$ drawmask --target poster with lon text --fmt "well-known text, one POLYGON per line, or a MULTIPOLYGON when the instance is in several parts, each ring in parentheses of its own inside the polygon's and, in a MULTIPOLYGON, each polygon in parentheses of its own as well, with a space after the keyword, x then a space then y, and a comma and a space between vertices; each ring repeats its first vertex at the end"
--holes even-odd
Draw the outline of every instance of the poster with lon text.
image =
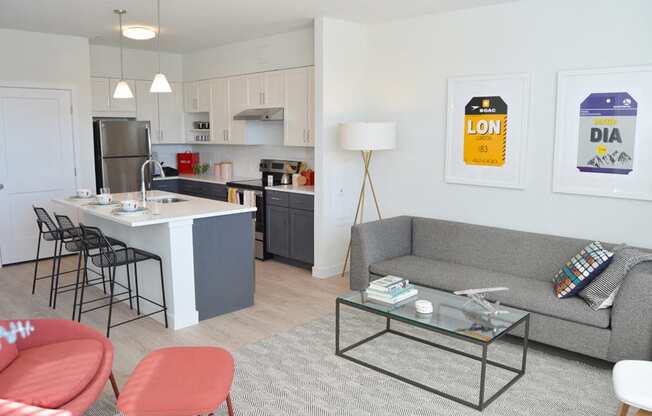
POLYGON ((516 75, 464 77, 448 79, 448 105, 445 172, 446 181, 450 183, 523 189, 525 185, 525 158, 527 146, 527 124, 529 100, 529 76, 525 74, 516 75))

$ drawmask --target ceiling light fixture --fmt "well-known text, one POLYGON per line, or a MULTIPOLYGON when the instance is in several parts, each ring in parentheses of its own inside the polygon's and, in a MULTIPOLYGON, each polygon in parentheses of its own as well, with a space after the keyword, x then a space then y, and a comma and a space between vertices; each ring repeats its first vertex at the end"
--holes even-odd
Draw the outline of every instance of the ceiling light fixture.
POLYGON ((123 53, 122 30, 122 19, 124 14, 126 14, 126 9, 117 9, 113 12, 119 16, 120 32, 120 60, 121 76, 119 81, 116 86, 113 94, 113 98, 120 99, 127 99, 134 98, 133 92, 124 78, 124 64, 123 59, 124 51, 123 53))
POLYGON ((161 71, 161 62, 160 39, 160 0, 157 0, 157 29, 158 35, 157 39, 158 59, 158 73, 156 74, 150 87, 150 93, 171 93, 172 91, 171 87, 165 75, 161 71))
POLYGON ((122 34, 126 37, 130 39, 139 40, 147 40, 152 39, 156 36, 156 32, 153 28, 145 26, 128 26, 123 29, 122 34))

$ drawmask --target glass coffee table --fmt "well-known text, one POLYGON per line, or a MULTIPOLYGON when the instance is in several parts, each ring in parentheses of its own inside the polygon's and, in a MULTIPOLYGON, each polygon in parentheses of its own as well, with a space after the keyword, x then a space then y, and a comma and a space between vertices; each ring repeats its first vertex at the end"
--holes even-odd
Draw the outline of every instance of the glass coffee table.
POLYGON ((525 374, 528 344, 530 314, 528 312, 500 305, 500 309, 509 313, 489 316, 482 313, 483 309, 477 305, 469 302, 469 298, 438 290, 421 286, 416 286, 419 292, 418 296, 394 306, 387 306, 368 300, 363 292, 355 292, 336 298, 336 355, 407 383, 481 411, 502 394, 525 374), (392 334, 436 348, 481 362, 479 398, 476 404, 387 370, 347 354, 351 350, 377 338, 385 334, 392 334), (386 324, 383 330, 345 347, 340 347, 340 308, 341 304, 387 318, 386 324), (520 368, 516 368, 488 359, 487 355, 489 346, 503 336, 511 332, 521 324, 525 325, 522 346, 522 359, 520 368), (480 346, 483 354, 478 356, 405 333, 392 328, 391 320, 400 322, 480 346), (514 373, 513 377, 490 397, 485 397, 485 383, 488 364, 514 373), (429 315, 417 314, 414 303, 417 299, 430 301, 433 305, 433 313, 429 315))

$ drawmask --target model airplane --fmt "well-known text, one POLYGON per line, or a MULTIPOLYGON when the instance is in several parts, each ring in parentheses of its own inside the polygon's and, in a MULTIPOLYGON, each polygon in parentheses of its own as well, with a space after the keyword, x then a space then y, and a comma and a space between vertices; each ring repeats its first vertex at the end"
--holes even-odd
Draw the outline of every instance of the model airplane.
POLYGON ((500 309, 500 302, 492 303, 486 300, 486 295, 491 292, 506 291, 510 288, 502 287, 496 287, 494 288, 488 288, 472 289, 457 291, 454 292, 455 295, 465 296, 469 297, 469 303, 471 302, 478 305, 484 309, 483 314, 487 315, 496 316, 496 315, 509 313, 508 311, 500 309))

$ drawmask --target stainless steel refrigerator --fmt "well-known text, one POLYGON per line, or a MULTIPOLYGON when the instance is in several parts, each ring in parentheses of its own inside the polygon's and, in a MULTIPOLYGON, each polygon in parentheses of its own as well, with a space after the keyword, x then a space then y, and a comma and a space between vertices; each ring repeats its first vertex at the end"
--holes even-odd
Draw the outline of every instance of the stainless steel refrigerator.
MULTIPOLYGON (((96 181, 97 191, 104 187, 109 187, 112 193, 133 192, 140 190, 140 169, 142 164, 151 157, 150 134, 150 123, 146 121, 139 121, 127 119, 95 119, 93 123, 94 133, 96 181)), ((151 182, 151 169, 146 169, 146 182, 151 182)))

